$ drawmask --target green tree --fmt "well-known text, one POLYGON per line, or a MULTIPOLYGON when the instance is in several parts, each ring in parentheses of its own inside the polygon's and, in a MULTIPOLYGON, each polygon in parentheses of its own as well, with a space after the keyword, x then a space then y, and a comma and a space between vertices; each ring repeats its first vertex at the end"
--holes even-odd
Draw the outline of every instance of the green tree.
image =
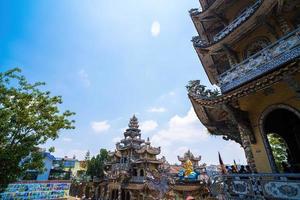
POLYGON ((86 153, 85 157, 85 161, 89 161, 90 159, 90 152, 89 149, 86 153))
POLYGON ((267 135, 272 152, 276 165, 280 172, 281 170, 282 172, 282 162, 287 162, 288 160, 287 146, 283 138, 277 134, 273 133, 271 133, 267 135))
POLYGON ((94 177, 103 178, 104 176, 105 162, 108 161, 108 151, 105 149, 100 149, 100 151, 98 155, 92 157, 88 162, 87 160, 87 170, 86 174, 92 177, 94 177))
POLYGON ((37 145, 43 144, 49 139, 53 140, 58 138, 60 129, 73 129, 74 120, 68 118, 75 114, 69 111, 61 112, 58 107, 62 102, 61 96, 50 96, 50 92, 39 89, 45 84, 41 82, 30 84, 25 77, 21 75, 21 70, 16 68, 5 72, 0 73, 0 159, 0 189, 4 189, 8 183, 15 181, 23 176, 26 170, 31 169, 43 170, 42 156, 37 145))
POLYGON ((55 148, 56 147, 52 146, 47 150, 51 153, 54 153, 55 152, 55 148))

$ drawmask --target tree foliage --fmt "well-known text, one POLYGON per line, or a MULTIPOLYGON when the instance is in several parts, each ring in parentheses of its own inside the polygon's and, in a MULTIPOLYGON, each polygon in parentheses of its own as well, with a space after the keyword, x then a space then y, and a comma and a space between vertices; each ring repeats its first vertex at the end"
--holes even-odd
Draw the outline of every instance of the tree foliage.
POLYGON ((42 170, 43 166, 41 153, 38 150, 37 146, 44 143, 49 139, 55 140, 59 135, 59 130, 64 129, 73 129, 74 121, 69 119, 69 117, 75 114, 69 111, 61 112, 58 107, 62 102, 62 98, 59 96, 50 96, 50 91, 43 91, 39 88, 45 84, 41 82, 30 84, 25 77, 20 74, 21 70, 16 68, 5 72, 0 73, 0 159, 0 184, 2 189, 9 183, 15 181, 24 174, 27 169, 35 169, 42 170))
POLYGON ((55 148, 56 147, 52 146, 47 150, 51 153, 54 153, 55 152, 55 148))
POLYGON ((277 134, 271 133, 267 135, 272 152, 277 168, 281 171, 282 171, 282 162, 287 162, 288 160, 288 155, 287 150, 288 148, 283 138, 277 134))
POLYGON ((98 155, 92 157, 91 159, 87 161, 87 170, 86 174, 92 177, 94 177, 103 178, 104 176, 105 162, 108 161, 108 151, 105 149, 100 149, 100 151, 98 155))

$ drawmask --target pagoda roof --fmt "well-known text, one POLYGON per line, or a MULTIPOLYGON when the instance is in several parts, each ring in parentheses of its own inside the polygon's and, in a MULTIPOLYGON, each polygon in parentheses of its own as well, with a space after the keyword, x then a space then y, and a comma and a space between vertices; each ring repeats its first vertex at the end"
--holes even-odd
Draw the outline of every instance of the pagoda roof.
POLYGON ((147 153, 151 154, 156 155, 160 154, 161 151, 159 146, 159 148, 150 147, 152 148, 143 148, 135 151, 138 152, 136 153, 142 154, 146 152, 147 153))
POLYGON ((127 139, 122 139, 121 142, 122 143, 126 145, 126 144, 133 143, 137 143, 141 144, 145 142, 145 140, 138 138, 125 138, 127 139))
POLYGON ((128 137, 134 138, 141 135, 141 130, 139 128, 139 123, 137 118, 134 114, 132 118, 131 117, 128 125, 128 127, 124 133, 125 138, 128 137))
POLYGON ((157 155, 161 153, 161 149, 160 147, 156 148, 157 147, 153 147, 150 145, 149 138, 147 142, 146 142, 147 144, 142 146, 141 149, 136 150, 137 153, 139 154, 148 153, 153 155, 157 155))
POLYGON ((212 135, 221 135, 226 140, 230 139, 242 144, 238 127, 237 123, 233 121, 228 112, 224 106, 230 104, 234 103, 238 99, 248 95, 262 90, 269 87, 274 84, 282 80, 286 77, 295 74, 296 72, 300 72, 299 64, 298 62, 294 62, 281 68, 266 75, 256 79, 227 93, 216 96, 209 96, 203 91, 199 93, 195 94, 191 89, 188 94, 192 104, 197 116, 202 123, 212 135))
POLYGON ((141 147, 141 145, 140 144, 130 143, 126 145, 122 145, 119 143, 116 144, 116 148, 118 151, 122 151, 130 149, 140 149, 141 147))
POLYGON ((183 157, 178 156, 178 160, 182 162, 184 162, 188 160, 193 161, 197 161, 198 163, 201 159, 201 156, 197 157, 194 156, 190 150, 188 150, 184 155, 183 157))
POLYGON ((120 158, 122 156, 120 151, 116 150, 112 152, 111 151, 109 152, 108 153, 109 156, 111 157, 115 156, 120 158))
POLYGON ((161 161, 156 159, 154 160, 148 159, 142 158, 144 159, 138 159, 133 162, 133 163, 137 164, 144 163, 149 163, 160 164, 163 162, 161 161))

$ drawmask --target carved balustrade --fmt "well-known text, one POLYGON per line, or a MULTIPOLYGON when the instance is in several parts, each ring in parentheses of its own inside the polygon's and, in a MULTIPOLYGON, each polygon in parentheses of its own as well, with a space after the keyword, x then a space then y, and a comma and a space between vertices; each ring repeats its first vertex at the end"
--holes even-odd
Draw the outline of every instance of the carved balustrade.
POLYGON ((144 178, 146 177, 140 176, 132 176, 130 180, 130 182, 135 183, 144 183, 146 179, 144 178))
MULTIPOLYGON (((194 36, 191 41, 192 41, 194 46, 197 47, 201 48, 205 48, 218 42, 222 39, 224 38, 240 26, 244 22, 251 17, 260 6, 261 5, 263 0, 257 0, 253 5, 247 8, 237 17, 228 25, 214 36, 212 41, 210 42, 207 41, 202 39, 198 36, 194 36)), ((190 12, 191 15, 197 15, 200 13, 199 9, 191 9, 190 12)))
POLYGON ((220 41, 222 39, 238 27, 244 22, 251 16, 252 16, 259 7, 261 5, 262 1, 263 0, 257 0, 254 4, 246 9, 228 25, 226 27, 213 37, 213 41, 216 42, 220 41))
POLYGON ((256 78, 277 68, 291 61, 300 56, 300 27, 278 40, 274 43, 263 49, 252 56, 246 59, 242 62, 236 65, 232 66, 232 68, 226 71, 219 76, 219 85, 222 92, 226 92, 256 78))
POLYGON ((288 199, 293 200, 300 199, 300 174, 233 174, 229 175, 222 175, 214 177, 210 189, 213 196, 217 196, 222 197, 225 199, 233 199, 231 200, 240 199, 259 199, 263 200, 268 199, 288 199))

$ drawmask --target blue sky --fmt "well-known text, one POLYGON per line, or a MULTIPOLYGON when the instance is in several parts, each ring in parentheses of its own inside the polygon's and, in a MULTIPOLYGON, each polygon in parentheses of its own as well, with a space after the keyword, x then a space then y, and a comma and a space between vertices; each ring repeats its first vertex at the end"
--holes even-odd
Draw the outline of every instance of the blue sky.
POLYGON ((47 83, 46 89, 51 91, 53 95, 62 95, 64 102, 61 109, 68 109, 77 113, 75 117, 76 125, 75 130, 61 132, 61 137, 55 141, 49 141, 44 147, 56 146, 55 156, 60 156, 76 154, 78 158, 82 158, 86 151, 90 150, 92 154, 96 154, 100 148, 107 148, 113 151, 115 142, 123 136, 123 131, 127 126, 129 118, 135 113, 140 120, 143 137, 150 137, 153 145, 162 146, 162 152, 171 163, 176 162, 177 154, 183 154, 187 149, 191 149, 196 155, 202 155, 202 161, 208 163, 218 163, 217 151, 221 152, 224 162, 229 163, 234 159, 238 162, 245 163, 244 153, 237 143, 224 141, 218 137, 210 136, 195 115, 186 93, 185 86, 189 80, 200 79, 203 84, 210 85, 190 41, 196 32, 188 13, 189 8, 199 7, 199 2, 195 0, 184 1, 180 0, 117 0, 113 1, 95 0, 28 0, 24 1, 10 0, 2 0, 0 4, 0 66, 2 71, 19 66, 30 81, 43 81, 47 83))

